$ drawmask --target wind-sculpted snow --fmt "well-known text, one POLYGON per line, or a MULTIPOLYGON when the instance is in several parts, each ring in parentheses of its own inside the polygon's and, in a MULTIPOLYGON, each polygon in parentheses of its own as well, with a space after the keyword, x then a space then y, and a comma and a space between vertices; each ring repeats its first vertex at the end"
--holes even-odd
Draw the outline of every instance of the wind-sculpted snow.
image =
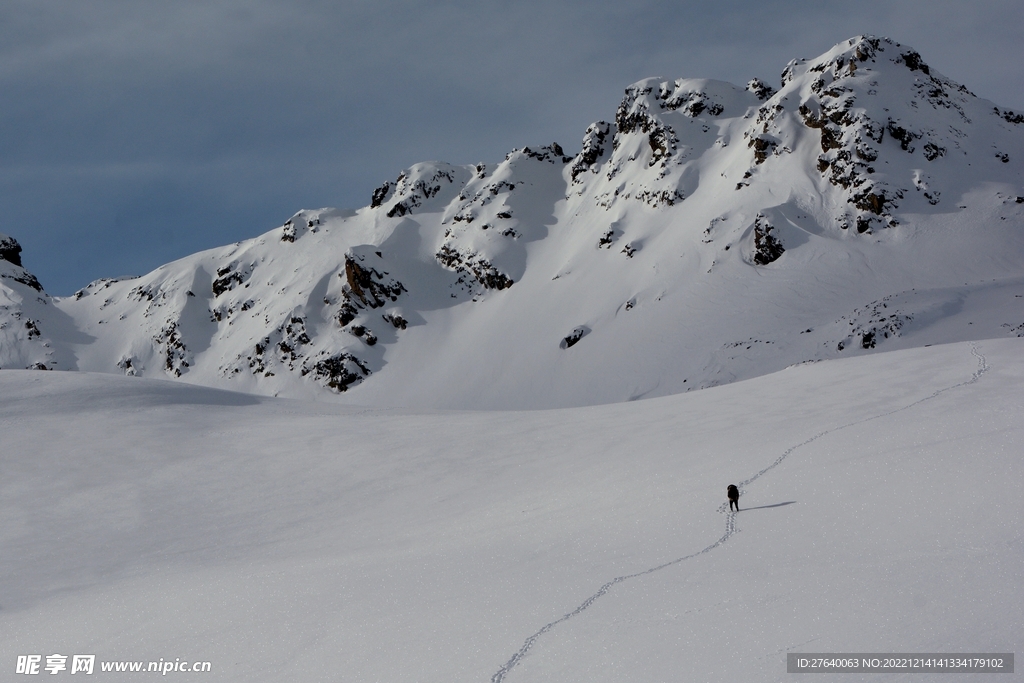
POLYGON ((326 396, 363 403, 441 407, 538 408, 624 401, 719 385, 801 363, 889 348, 1018 335, 1024 320, 1019 298, 1024 258, 1024 116, 979 98, 941 74, 916 51, 887 38, 853 37, 815 59, 795 59, 784 68, 778 89, 755 78, 742 87, 715 80, 648 78, 629 86, 616 110, 587 128, 576 154, 555 143, 520 147, 495 164, 415 163, 373 191, 366 208, 304 210, 258 238, 192 255, 138 278, 100 279, 66 299, 52 299, 24 266, 17 241, 0 235, 1 367, 85 370, 172 379, 243 391, 294 397, 326 396))

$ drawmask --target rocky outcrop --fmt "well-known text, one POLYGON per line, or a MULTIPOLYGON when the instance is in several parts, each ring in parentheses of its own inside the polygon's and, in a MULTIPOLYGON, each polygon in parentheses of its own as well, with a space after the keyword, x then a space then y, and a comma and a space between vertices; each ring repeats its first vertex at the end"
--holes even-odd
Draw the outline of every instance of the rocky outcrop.
POLYGON ((536 149, 525 147, 520 150, 514 150, 506 156, 506 160, 511 160, 514 154, 520 153, 525 157, 554 164, 566 164, 572 161, 572 157, 566 156, 561 146, 556 141, 550 145, 542 146, 536 149))
POLYGON ((168 320, 158 333, 153 336, 153 343, 162 359, 163 368, 166 373, 176 378, 187 372, 193 362, 193 355, 186 345, 177 321, 173 320, 168 320))
POLYGON ((680 79, 671 84, 667 83, 661 84, 657 96, 663 110, 670 111, 678 111, 692 118, 704 115, 714 117, 722 115, 725 111, 725 106, 715 99, 705 90, 695 90, 689 86, 686 80, 680 79))
MULTIPOLYGON (((464 293, 474 298, 489 290, 502 290, 511 287, 518 277, 525 255, 524 243, 544 235, 551 215, 538 200, 552 203, 566 190, 565 165, 573 161, 556 142, 546 146, 521 148, 511 151, 502 162, 493 167, 476 166, 476 173, 465 185, 455 200, 445 209, 441 223, 444 228, 441 242, 433 256, 441 266, 458 274, 450 295, 457 299, 464 293)), ((596 123, 591 129, 593 146, 585 157, 597 159, 601 154, 601 142, 608 131, 596 123)), ((575 163, 583 163, 578 155, 575 163)))
POLYGON ((344 352, 311 361, 309 365, 304 365, 301 372, 303 376, 309 378, 327 388, 340 393, 364 380, 371 373, 366 365, 353 355, 344 352))
POLYGON ((500 271, 484 257, 479 254, 472 252, 465 253, 448 245, 442 245, 435 257, 443 266, 458 273, 464 273, 472 276, 474 280, 486 289, 501 290, 511 287, 514 283, 512 279, 500 271))
POLYGON ((214 298, 219 297, 224 293, 232 290, 246 282, 252 274, 255 267, 255 263, 242 264, 238 263, 232 263, 217 270, 217 277, 213 280, 211 288, 214 298))
POLYGON ((407 291, 403 284, 383 269, 383 253, 370 246, 353 248, 345 257, 344 272, 338 275, 344 278, 343 300, 338 316, 339 323, 344 326, 352 322, 361 310, 378 308, 390 302, 395 302, 401 294, 407 291), (382 270, 378 270, 374 263, 381 263, 382 270))
POLYGON ((785 251, 784 246, 774 234, 775 228, 770 222, 768 218, 762 214, 758 214, 755 219, 753 227, 754 249, 751 259, 757 265, 764 266, 779 259, 785 251))
POLYGON ((761 164, 774 152, 778 145, 778 141, 766 135, 760 135, 750 139, 748 146, 754 149, 755 164, 761 164))
MULTIPOLYGON (((246 367, 253 376, 267 378, 295 373, 335 392, 343 392, 372 374, 368 364, 349 351, 333 350, 312 338, 305 317, 292 316, 280 324, 275 330, 255 344, 240 364, 226 370, 227 374, 237 373, 246 367)), ((359 328, 363 335, 370 334, 364 328, 359 328)))
POLYGON ((584 135, 581 151, 573 159, 571 163, 570 175, 573 183, 578 184, 583 173, 588 172, 596 172, 596 165, 604 157, 606 150, 606 142, 611 130, 611 124, 603 121, 599 121, 590 125, 584 135))
POLYGON ((389 205, 385 215, 390 218, 406 216, 423 207, 432 200, 436 203, 444 203, 466 180, 465 169, 447 164, 418 164, 401 173, 394 183, 386 183, 375 190, 371 199, 371 208, 382 208, 389 205))
POLYGON ((20 267, 22 266, 21 257, 22 247, 13 237, 0 233, 0 260, 6 261, 20 267))
POLYGON ((590 328, 587 326, 578 326, 568 335, 563 338, 560 343, 560 348, 567 349, 575 345, 585 336, 590 332, 590 328))
POLYGON ((11 265, 5 268, 0 268, 0 278, 26 285, 38 292, 42 292, 43 288, 36 277, 23 268, 21 257, 22 247, 13 237, 0 233, 0 260, 11 265))
MULTIPOLYGON (((678 138, 673 128, 650 113, 647 95, 653 93, 653 86, 633 86, 627 89, 626 95, 620 104, 616 114, 616 135, 612 146, 618 147, 622 136, 637 133, 645 134, 651 151, 650 166, 660 163, 664 166, 677 148, 678 138)), ((662 109, 672 110, 682 108, 693 117, 708 107, 703 97, 681 97, 664 89, 658 92, 657 99, 662 109)))
POLYGON ((900 337, 903 329, 914 320, 914 314, 900 311, 900 295, 889 295, 841 317, 835 324, 841 327, 847 324, 849 333, 836 343, 836 351, 842 351, 852 348, 873 349, 880 343, 888 339, 900 337))
POLYGON ((775 94, 776 90, 759 79, 757 78, 752 78, 747 84, 746 89, 754 95, 760 101, 764 101, 770 98, 775 94))
POLYGON ((43 293, 43 287, 36 277, 22 268, 18 268, 12 272, 0 272, 0 278, 10 280, 24 285, 38 292, 43 293))

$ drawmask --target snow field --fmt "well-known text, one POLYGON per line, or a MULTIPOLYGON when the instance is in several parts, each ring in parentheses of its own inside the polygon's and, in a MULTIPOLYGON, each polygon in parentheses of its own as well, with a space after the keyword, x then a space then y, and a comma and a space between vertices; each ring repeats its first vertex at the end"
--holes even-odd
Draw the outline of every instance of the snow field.
POLYGON ((767 376, 699 392, 623 404, 533 412, 413 412, 261 398, 165 382, 80 373, 0 372, 0 634, 0 666, 12 672, 17 654, 95 653, 98 660, 211 660, 212 674, 175 674, 179 681, 420 681, 785 680, 785 652, 1012 652, 1019 649, 1024 578, 1024 508, 1016 491, 1022 472, 1024 341, 1010 339, 946 345, 801 365, 767 376), (724 513, 725 485, 746 481, 789 452, 779 464, 745 486, 739 515, 724 513), (502 670, 529 637, 585 604, 585 608, 541 634, 510 668, 502 670), (588 603, 610 580, 662 568, 621 581, 588 603))

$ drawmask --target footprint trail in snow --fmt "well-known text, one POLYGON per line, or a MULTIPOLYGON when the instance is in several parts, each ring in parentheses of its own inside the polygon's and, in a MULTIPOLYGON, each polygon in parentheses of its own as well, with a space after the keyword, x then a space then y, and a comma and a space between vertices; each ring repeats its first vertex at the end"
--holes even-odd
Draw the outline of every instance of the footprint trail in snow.
MULTIPOLYGON (((710 552, 723 544, 736 532, 736 512, 727 511, 728 503, 723 503, 717 510, 726 515, 725 532, 718 540, 701 550, 636 573, 620 576, 608 581, 574 610, 547 624, 526 639, 521 647, 491 678, 491 683, 502 683, 513 668, 517 666, 540 638, 558 625, 579 615, 607 593, 617 584, 656 572, 710 552)), ((976 383, 988 369, 987 359, 979 352, 977 343, 971 343, 971 354, 978 360, 978 367, 970 379, 938 390, 927 396, 902 407, 822 431, 784 451, 778 458, 766 467, 738 484, 742 495, 745 491, 744 487, 752 483, 779 465, 793 452, 826 436, 842 430, 899 413, 931 400, 948 391, 976 383)))

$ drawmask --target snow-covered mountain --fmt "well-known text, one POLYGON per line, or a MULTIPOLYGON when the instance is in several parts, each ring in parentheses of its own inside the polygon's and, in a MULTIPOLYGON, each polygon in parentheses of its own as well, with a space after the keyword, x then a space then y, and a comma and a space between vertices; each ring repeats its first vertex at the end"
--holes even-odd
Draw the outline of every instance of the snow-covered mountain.
POLYGON ((23 267, 14 238, 0 236, 0 367, 99 371, 159 377, 248 392, 297 397, 330 397, 361 403, 451 407, 532 408, 603 403, 676 393, 764 374, 797 363, 886 349, 1024 333, 1024 116, 1001 108, 937 73, 912 49, 887 39, 858 36, 811 60, 794 60, 784 68, 778 90, 756 79, 743 88, 719 81, 646 79, 629 87, 612 121, 593 123, 574 157, 555 144, 513 150, 501 163, 458 166, 433 162, 414 165, 377 189, 363 209, 300 211, 285 224, 255 239, 192 255, 138 278, 99 280, 67 298, 51 298, 23 267))

